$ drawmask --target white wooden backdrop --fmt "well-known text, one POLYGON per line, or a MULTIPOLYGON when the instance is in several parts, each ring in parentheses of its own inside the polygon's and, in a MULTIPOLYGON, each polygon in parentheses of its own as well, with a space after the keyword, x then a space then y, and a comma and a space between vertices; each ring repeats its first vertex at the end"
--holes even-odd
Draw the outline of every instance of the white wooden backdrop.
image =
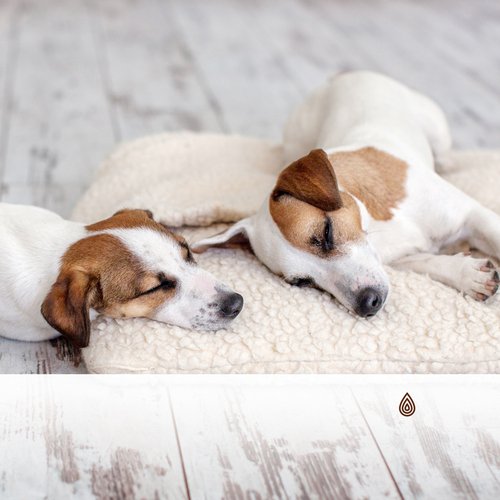
MULTIPOLYGON (((87 0, 0 0, 0 201, 30 203, 45 206, 67 216, 103 158, 120 142, 151 133, 183 129, 248 134, 279 140, 286 115, 311 90, 333 72, 359 68, 381 70, 432 96, 444 107, 451 122, 456 144, 461 147, 500 147, 500 3, 496 0, 393 0, 87 0)), ((30 345, 0 340, 0 373, 84 372, 79 356, 62 341, 30 345)))
POLYGON ((70 375, 30 377, 0 376, 0 498, 8 500, 43 498, 152 499, 156 498, 221 499, 357 499, 370 498, 469 499, 494 500, 500 498, 500 377, 483 376, 331 376, 87 376, 70 375), (416 413, 406 418, 398 412, 399 402, 408 391, 416 403, 416 413))

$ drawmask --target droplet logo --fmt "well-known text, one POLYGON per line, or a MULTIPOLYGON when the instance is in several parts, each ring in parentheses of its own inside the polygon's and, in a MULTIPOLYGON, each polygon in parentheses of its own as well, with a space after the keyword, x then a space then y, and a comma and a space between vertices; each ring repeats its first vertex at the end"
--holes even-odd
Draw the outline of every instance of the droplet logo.
POLYGON ((403 416, 407 417, 411 416, 415 413, 416 409, 415 403, 409 394, 410 393, 406 393, 402 399, 399 406, 399 411, 403 416))

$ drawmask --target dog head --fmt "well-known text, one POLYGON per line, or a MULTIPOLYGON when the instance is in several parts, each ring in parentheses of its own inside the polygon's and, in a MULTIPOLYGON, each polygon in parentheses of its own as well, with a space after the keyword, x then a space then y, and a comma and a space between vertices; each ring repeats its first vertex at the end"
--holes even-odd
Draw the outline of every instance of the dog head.
POLYGON ((238 315, 243 305, 242 297, 217 280, 211 274, 197 266, 189 247, 184 239, 153 219, 151 212, 142 210, 122 210, 110 218, 87 227, 87 236, 72 245, 63 256, 59 275, 42 305, 41 312, 48 323, 79 346, 84 347, 88 345, 90 330, 90 318, 89 313, 91 309, 114 318, 144 317, 188 328, 214 330, 224 327, 238 315))
POLYGON ((362 225, 362 214, 358 202, 349 194, 339 190, 335 174, 327 155, 323 150, 313 150, 310 154, 296 161, 282 171, 270 196, 256 215, 240 221, 222 233, 195 243, 192 247, 194 252, 201 252, 211 247, 225 247, 239 245, 245 241, 249 242, 256 256, 273 272, 282 276, 289 283, 300 286, 313 286, 327 291, 352 312, 363 317, 373 316, 381 309, 387 298, 389 286, 388 278, 376 253, 368 241, 362 225))

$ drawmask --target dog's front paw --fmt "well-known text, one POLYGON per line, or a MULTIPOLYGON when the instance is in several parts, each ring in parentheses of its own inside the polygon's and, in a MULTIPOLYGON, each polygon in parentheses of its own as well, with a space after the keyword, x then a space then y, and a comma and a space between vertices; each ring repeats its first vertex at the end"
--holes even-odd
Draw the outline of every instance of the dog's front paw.
POLYGON ((489 259, 479 259, 467 256, 462 269, 462 290, 476 300, 481 301, 485 301, 494 295, 499 290, 500 279, 498 271, 495 269, 495 265, 489 259))

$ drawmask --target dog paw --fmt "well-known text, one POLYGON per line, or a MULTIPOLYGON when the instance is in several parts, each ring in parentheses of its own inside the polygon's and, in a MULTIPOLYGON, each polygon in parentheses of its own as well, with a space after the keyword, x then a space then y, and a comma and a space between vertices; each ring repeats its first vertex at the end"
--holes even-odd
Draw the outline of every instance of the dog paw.
POLYGON ((479 259, 467 256, 462 271, 462 281, 463 285, 462 290, 476 300, 481 301, 485 301, 494 295, 499 290, 500 280, 499 274, 494 265, 489 259, 479 259))

